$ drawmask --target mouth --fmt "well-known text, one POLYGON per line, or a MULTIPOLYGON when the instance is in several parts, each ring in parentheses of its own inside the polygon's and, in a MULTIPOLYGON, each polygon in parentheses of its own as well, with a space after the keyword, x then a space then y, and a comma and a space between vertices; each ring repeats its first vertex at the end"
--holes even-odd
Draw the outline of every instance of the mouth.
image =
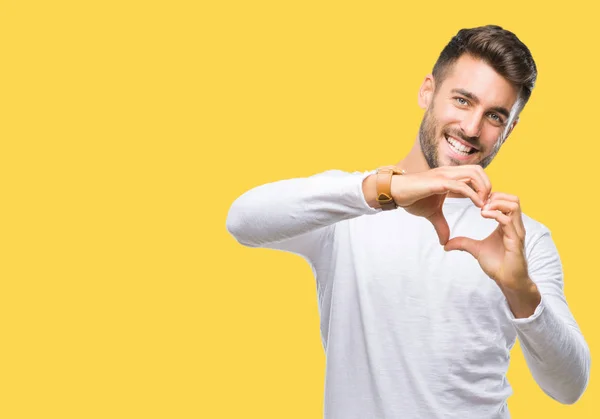
POLYGON ((479 150, 464 141, 458 139, 444 134, 445 139, 449 149, 457 156, 463 158, 467 157, 475 153, 479 150))

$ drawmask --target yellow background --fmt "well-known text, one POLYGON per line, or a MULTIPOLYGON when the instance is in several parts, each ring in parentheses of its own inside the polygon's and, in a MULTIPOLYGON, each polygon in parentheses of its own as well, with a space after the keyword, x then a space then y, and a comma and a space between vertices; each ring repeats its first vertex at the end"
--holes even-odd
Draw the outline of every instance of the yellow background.
MULTIPOLYGON (((600 150, 598 128, 598 11, 590 0, 551 4, 515 1, 495 2, 218 1, 57 1, 2 1, 0 13, 1 252, 0 259, 0 418, 318 418, 322 416, 324 357, 319 335, 316 291, 308 264, 294 254, 241 247, 225 230, 228 207, 242 193, 258 184, 335 169, 362 171, 397 162, 410 149, 423 113, 417 105, 417 89, 445 44, 461 28, 493 23, 513 31, 530 47, 539 68, 539 80, 520 123, 488 171, 495 189, 520 196, 524 212, 550 227, 564 263, 567 298, 591 348, 594 363, 600 336, 593 323, 598 317, 598 157, 600 150)), ((594 376, 584 397, 574 406, 563 406, 545 396, 532 379, 517 346, 508 375, 515 392, 508 402, 514 418, 591 418, 598 413, 599 388, 594 376)))

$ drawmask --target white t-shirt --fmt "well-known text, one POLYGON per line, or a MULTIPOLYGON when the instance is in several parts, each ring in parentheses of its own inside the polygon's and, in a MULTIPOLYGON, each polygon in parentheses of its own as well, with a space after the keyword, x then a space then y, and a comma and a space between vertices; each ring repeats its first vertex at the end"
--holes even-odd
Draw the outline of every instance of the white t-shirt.
MULTIPOLYGON (((508 418, 507 399, 513 391, 506 378, 511 350, 518 336, 528 365, 536 381, 549 396, 563 403, 575 403, 587 386, 590 364, 589 349, 567 305, 563 291, 563 275, 560 259, 548 229, 525 215, 526 247, 529 274, 540 290, 542 301, 530 318, 514 319, 499 286, 484 273, 476 260, 468 252, 444 251, 432 226, 426 219, 414 216, 401 209, 386 211, 372 208, 366 203, 362 190, 362 180, 374 171, 349 173, 333 170, 306 178, 289 179, 258 186, 239 197, 230 208, 226 228, 242 245, 284 250, 301 255, 310 263, 316 280, 322 342, 326 355, 324 418, 329 419, 508 418)), ((460 235, 483 240, 497 227, 496 221, 481 217, 479 209, 468 198, 446 198, 443 208, 453 238, 460 235)))

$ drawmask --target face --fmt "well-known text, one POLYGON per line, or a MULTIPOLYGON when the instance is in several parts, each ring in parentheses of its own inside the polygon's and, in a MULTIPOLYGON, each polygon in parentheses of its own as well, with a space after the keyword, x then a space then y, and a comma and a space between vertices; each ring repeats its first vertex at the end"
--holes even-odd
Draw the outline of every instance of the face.
POLYGON ((435 81, 432 76, 427 76, 419 94, 419 103, 426 111, 419 130, 419 140, 421 149, 430 168, 451 165, 478 164, 485 168, 493 159, 516 124, 515 112, 518 93, 516 88, 486 63, 469 55, 463 55, 456 61, 441 85, 435 86, 435 81))

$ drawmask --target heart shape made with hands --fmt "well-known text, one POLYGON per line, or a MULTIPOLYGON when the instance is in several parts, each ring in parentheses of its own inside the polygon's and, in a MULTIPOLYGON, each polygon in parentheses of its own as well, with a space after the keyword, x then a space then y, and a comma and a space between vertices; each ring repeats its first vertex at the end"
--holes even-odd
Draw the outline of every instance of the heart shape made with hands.
POLYGON ((486 275, 496 282, 506 297, 509 305, 514 314, 523 317, 531 315, 541 298, 539 291, 529 276, 527 261, 525 255, 525 231, 519 199, 516 196, 492 191, 491 183, 481 166, 464 166, 440 167, 422 172, 392 177, 392 195, 396 204, 409 213, 426 218, 433 226, 445 251, 459 250, 468 252, 475 258, 486 275), (461 236, 450 239, 450 228, 442 210, 444 201, 449 194, 467 197, 480 209, 481 217, 497 220, 498 226, 489 236, 481 240, 461 236))
MULTIPOLYGON (((481 209, 481 216, 498 222, 497 228, 487 237, 481 240, 460 236, 449 239, 450 232, 448 224, 441 210, 437 211, 426 217, 433 225, 443 246, 445 251, 459 250, 468 252, 477 260, 486 274, 504 287, 517 287, 528 275, 525 254, 525 232, 519 198, 505 193, 493 192, 489 197, 481 209)), ((440 200, 442 205, 445 198, 445 194, 440 200)))
POLYGON ((524 249, 525 233, 519 199, 513 195, 491 191, 491 183, 481 166, 473 165, 463 166, 444 166, 422 172, 393 176, 391 183, 392 195, 396 204, 411 214, 425 218, 431 222, 439 238, 439 242, 446 251, 459 250, 465 251, 475 257, 487 275, 497 281, 518 281, 527 283, 527 266, 524 249), (455 237, 450 240, 450 229, 442 210, 444 201, 449 194, 468 197, 480 208, 482 217, 497 220, 498 226, 489 236, 482 240, 477 240, 467 237, 455 237))

